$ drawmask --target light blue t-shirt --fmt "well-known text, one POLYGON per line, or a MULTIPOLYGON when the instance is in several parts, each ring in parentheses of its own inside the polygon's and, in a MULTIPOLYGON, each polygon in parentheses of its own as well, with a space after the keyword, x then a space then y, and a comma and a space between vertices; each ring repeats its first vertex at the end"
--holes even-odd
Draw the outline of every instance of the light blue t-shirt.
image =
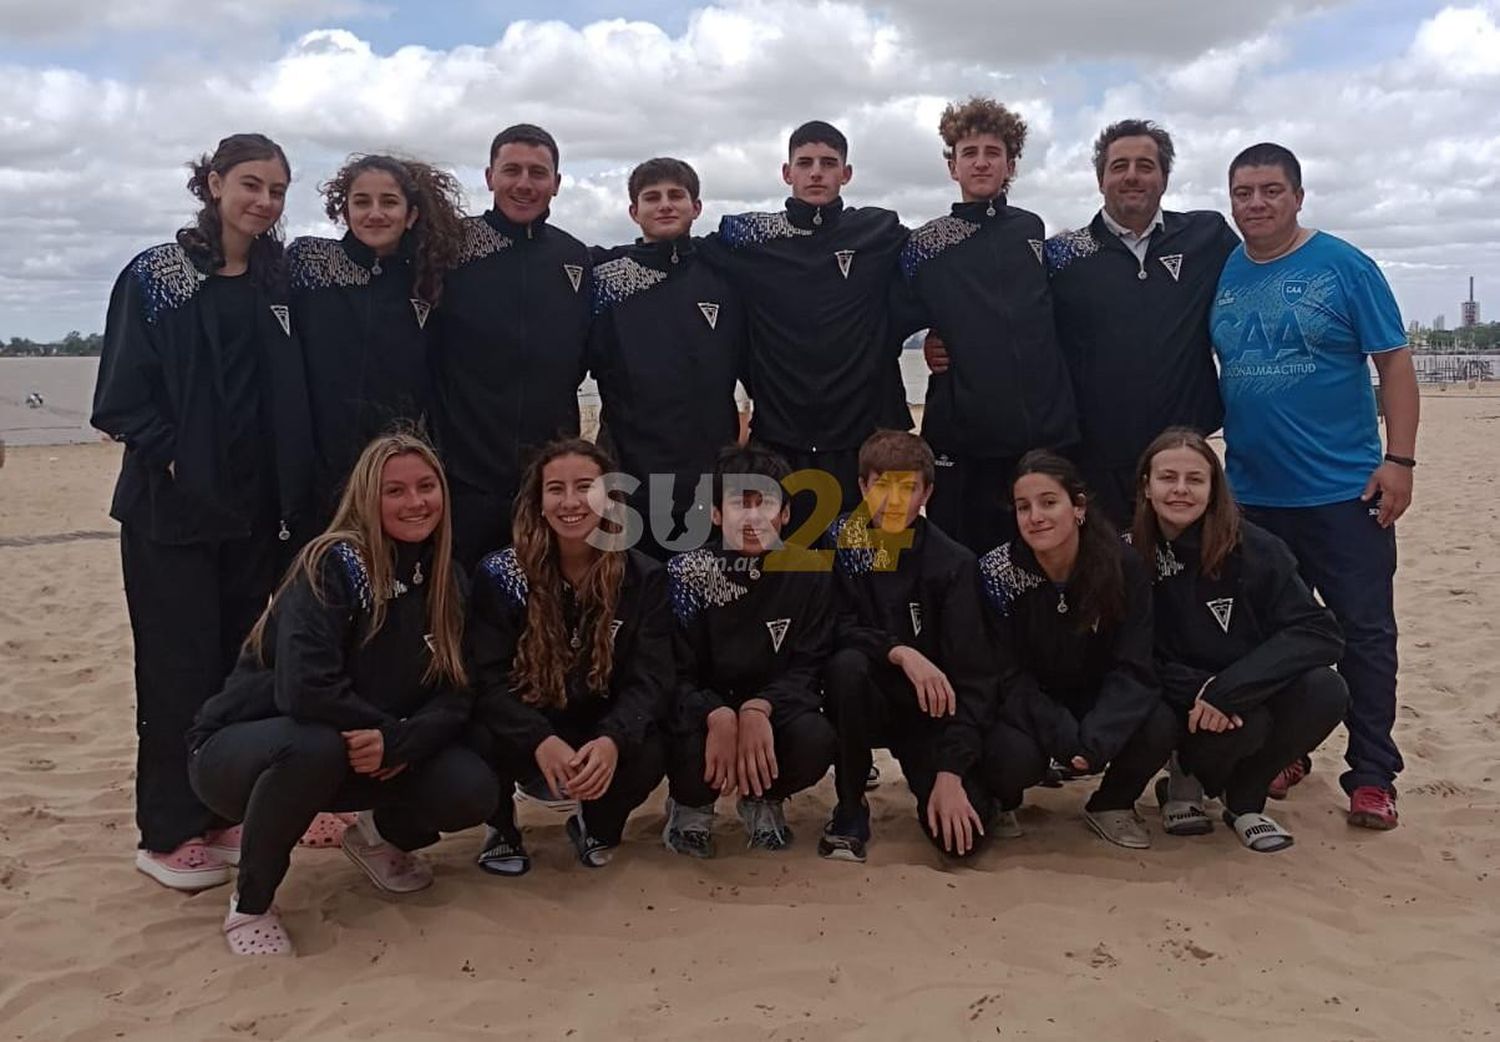
POLYGON ((1403 347, 1407 342, 1396 301, 1378 266, 1361 251, 1333 235, 1316 231, 1300 248, 1267 264, 1250 261, 1241 244, 1229 257, 1221 275, 1211 317, 1212 338, 1219 361, 1228 477, 1235 495, 1245 504, 1274 507, 1318 506, 1358 498, 1383 455, 1367 356, 1403 347))

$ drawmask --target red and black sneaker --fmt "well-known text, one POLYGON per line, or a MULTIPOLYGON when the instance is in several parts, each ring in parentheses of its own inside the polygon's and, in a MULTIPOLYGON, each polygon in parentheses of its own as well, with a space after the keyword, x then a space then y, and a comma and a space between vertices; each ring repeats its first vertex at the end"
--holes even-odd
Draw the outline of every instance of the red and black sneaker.
POLYGON ((1379 830, 1391 830, 1398 826, 1398 818, 1395 793, 1391 790, 1373 785, 1357 786, 1351 795, 1349 812, 1347 820, 1350 825, 1379 830))
POLYGON ((1311 770, 1311 764, 1308 758, 1302 757, 1282 769, 1271 782, 1267 793, 1270 798, 1278 800, 1283 800, 1287 798, 1290 789, 1305 779, 1311 770))

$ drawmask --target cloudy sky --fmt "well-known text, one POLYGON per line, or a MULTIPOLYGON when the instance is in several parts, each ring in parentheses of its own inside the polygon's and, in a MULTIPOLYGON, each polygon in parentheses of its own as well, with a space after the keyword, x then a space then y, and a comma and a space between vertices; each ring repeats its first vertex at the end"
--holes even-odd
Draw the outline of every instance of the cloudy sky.
POLYGON ((1455 319, 1470 274, 1477 275, 1486 318, 1500 317, 1500 0, 1260 0, 1256 2, 1048 0, 718 0, 485 0, 442 4, 401 0, 0 0, 0 338, 98 331, 111 279, 138 249, 166 239, 191 213, 183 163, 230 131, 259 130, 281 141, 295 164, 287 234, 329 233, 316 190, 347 151, 397 149, 454 167, 469 188, 473 212, 487 206, 481 172, 490 136, 511 121, 541 122, 561 139, 565 180, 554 220, 589 242, 614 243, 630 236, 623 182, 632 163, 659 153, 687 157, 703 174, 707 215, 779 205, 786 133, 808 117, 835 120, 853 140, 851 201, 894 206, 909 224, 942 213, 955 196, 940 156, 935 122, 946 100, 984 91, 1021 110, 1032 127, 1011 200, 1042 215, 1051 232, 1084 224, 1099 204, 1088 149, 1101 125, 1124 116, 1153 117, 1174 132, 1180 158, 1167 197, 1172 209, 1225 207, 1224 171, 1235 150, 1264 138, 1284 142, 1303 158, 1308 190, 1303 222, 1348 237, 1380 260, 1409 320, 1455 319))

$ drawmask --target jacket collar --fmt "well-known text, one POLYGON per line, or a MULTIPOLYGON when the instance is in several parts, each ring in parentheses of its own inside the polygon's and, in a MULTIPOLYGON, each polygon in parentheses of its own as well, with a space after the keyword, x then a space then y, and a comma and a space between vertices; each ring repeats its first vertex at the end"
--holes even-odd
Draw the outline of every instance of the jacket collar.
POLYGON ((649 242, 640 237, 624 251, 637 261, 669 272, 679 264, 687 262, 694 255, 695 247, 691 236, 684 235, 673 240, 649 242))
POLYGON ((952 216, 974 223, 981 223, 1004 213, 1008 204, 1006 195, 1003 193, 991 199, 954 203, 951 212, 952 216))
POLYGON ((537 238, 544 234, 550 214, 550 208, 545 210, 534 220, 528 224, 518 224, 510 220, 497 208, 492 207, 484 212, 483 217, 495 230, 513 240, 537 238))
POLYGON ((786 213, 789 220, 795 227, 812 230, 831 226, 836 223, 844 209, 844 202, 841 196, 828 203, 815 206, 790 196, 786 201, 786 213))
POLYGON ((378 263, 383 269, 408 264, 411 258, 412 245, 410 232, 404 233, 394 253, 385 257, 377 257, 374 250, 365 244, 351 231, 346 231, 340 242, 343 250, 350 259, 360 266, 368 270, 373 270, 378 263))

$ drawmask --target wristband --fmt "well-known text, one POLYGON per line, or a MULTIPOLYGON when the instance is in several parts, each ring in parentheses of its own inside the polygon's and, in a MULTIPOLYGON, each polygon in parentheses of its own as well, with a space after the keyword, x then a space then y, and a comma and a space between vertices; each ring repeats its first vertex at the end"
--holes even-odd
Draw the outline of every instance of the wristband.
POLYGON ((1417 464, 1417 460, 1412 457, 1403 456, 1387 452, 1384 456, 1384 460, 1391 462, 1410 469, 1414 469, 1417 464))

